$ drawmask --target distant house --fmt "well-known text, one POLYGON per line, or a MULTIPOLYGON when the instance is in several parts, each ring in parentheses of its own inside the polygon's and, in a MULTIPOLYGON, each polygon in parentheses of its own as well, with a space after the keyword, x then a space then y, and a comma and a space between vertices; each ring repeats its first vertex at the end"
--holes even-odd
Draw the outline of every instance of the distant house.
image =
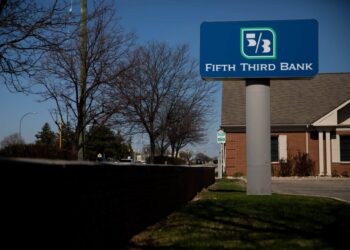
MULTIPOLYGON (((279 164, 279 160, 304 152, 309 154, 310 158, 316 163, 316 175, 326 175, 350 173, 350 74, 320 74, 313 79, 283 80, 271 80, 271 150, 272 164, 279 164)), ((222 114, 221 127, 226 133, 225 156, 226 174, 230 176, 240 173, 246 176, 246 147, 245 124, 245 80, 223 81, 222 98, 222 114)))

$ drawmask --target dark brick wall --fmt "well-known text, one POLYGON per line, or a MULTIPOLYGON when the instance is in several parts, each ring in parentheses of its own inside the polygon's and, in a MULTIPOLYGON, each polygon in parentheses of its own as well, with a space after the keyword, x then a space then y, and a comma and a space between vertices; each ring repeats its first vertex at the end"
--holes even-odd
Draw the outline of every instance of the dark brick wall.
POLYGON ((215 183, 214 168, 198 167, 147 165, 121 165, 50 161, 11 160, 0 158, 1 177, 1 207, 2 249, 105 249, 121 249, 133 235, 159 220, 192 199, 201 189, 215 183))
POLYGON ((227 133, 226 136, 226 174, 229 176, 233 176, 236 174, 242 174, 246 177, 246 140, 245 133, 227 133))
MULTIPOLYGON (((226 175, 233 176, 237 173, 241 173, 246 176, 246 137, 245 133, 226 133, 227 140, 226 147, 226 175)), ((287 152, 288 156, 293 156, 300 152, 306 152, 306 141, 305 132, 288 132, 286 133, 270 133, 273 135, 287 135, 287 152)), ((318 140, 312 140, 309 134, 309 153, 312 160, 315 161, 316 169, 317 174, 318 172, 318 140)), ((278 164, 274 164, 275 168, 278 164)))

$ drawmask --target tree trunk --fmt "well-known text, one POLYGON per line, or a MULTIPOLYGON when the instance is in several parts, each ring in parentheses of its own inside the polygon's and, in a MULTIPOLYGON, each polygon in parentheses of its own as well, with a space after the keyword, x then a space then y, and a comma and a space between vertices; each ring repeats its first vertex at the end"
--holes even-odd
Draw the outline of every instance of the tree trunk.
POLYGON ((176 152, 175 157, 178 158, 179 154, 179 152, 181 148, 180 144, 179 143, 176 147, 176 149, 175 154, 176 152))
POLYGON ((171 157, 174 158, 175 154, 175 146, 171 145, 171 157))
POLYGON ((151 150, 150 155, 150 163, 153 164, 154 164, 155 151, 156 147, 155 145, 155 141, 151 135, 150 137, 150 152, 151 150))

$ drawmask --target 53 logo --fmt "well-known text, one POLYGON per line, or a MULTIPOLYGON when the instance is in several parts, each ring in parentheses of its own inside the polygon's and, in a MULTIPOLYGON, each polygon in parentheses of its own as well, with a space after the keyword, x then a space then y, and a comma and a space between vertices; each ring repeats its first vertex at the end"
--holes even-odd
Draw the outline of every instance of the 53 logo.
POLYGON ((248 59, 276 59, 276 32, 271 28, 261 27, 259 28, 241 28, 240 40, 241 38, 240 46, 242 56, 248 59))

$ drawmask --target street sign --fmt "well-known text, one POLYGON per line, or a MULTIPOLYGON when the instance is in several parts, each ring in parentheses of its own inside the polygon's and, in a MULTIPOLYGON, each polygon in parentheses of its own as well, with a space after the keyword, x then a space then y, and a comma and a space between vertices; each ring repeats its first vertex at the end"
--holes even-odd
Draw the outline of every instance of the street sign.
POLYGON ((200 71, 202 78, 206 79, 253 78, 283 78, 314 77, 318 72, 318 22, 313 19, 309 20, 262 21, 226 22, 205 22, 201 24, 200 39, 200 71))
POLYGON ((218 130, 217 133, 217 143, 221 144, 226 143, 226 135, 224 131, 222 130, 218 130))

